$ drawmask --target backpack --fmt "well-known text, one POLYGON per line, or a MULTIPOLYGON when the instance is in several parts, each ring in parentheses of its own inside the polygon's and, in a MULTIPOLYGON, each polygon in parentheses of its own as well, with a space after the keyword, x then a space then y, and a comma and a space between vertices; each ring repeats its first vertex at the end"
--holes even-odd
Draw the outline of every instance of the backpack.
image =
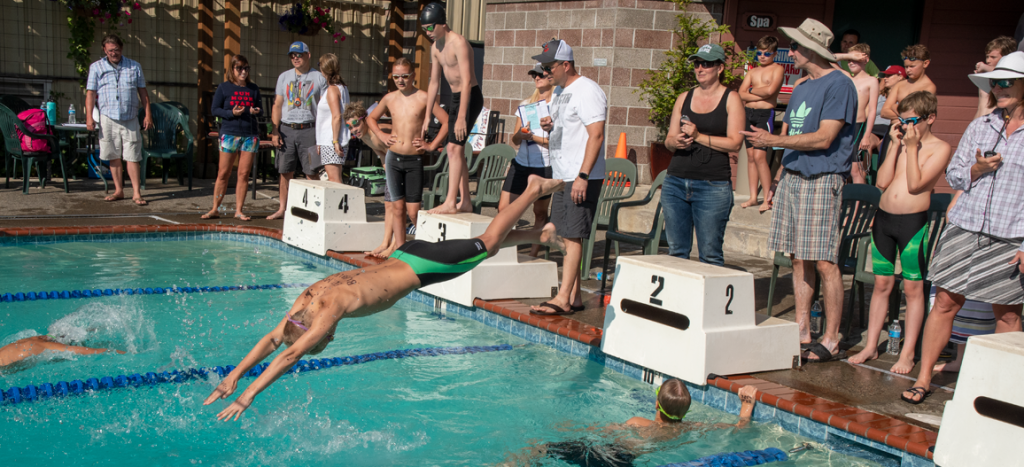
MULTIPOLYGON (((45 112, 41 109, 28 109, 18 114, 18 118, 24 123, 27 130, 33 133, 40 134, 52 134, 47 125, 45 112)), ((49 141, 45 139, 33 138, 23 134, 19 129, 17 133, 21 143, 21 147, 24 152, 51 152, 49 141)))
POLYGON ((375 196, 382 195, 384 191, 385 177, 385 170, 381 167, 360 167, 352 168, 350 172, 349 185, 363 189, 366 196, 375 196))

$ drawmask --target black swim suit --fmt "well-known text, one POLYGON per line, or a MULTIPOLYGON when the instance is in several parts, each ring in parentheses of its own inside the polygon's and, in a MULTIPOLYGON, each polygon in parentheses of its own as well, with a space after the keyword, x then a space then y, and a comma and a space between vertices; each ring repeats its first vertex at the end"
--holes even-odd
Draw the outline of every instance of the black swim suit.
MULTIPOLYGON (((762 129, 770 133, 774 133, 775 121, 774 109, 761 109, 745 108, 745 112, 747 121, 744 130, 749 130, 751 126, 762 129)), ((755 149, 771 151, 772 147, 756 147, 755 149)))
MULTIPOLYGON (((462 95, 460 91, 452 94, 451 103, 447 110, 449 114, 447 143, 453 143, 461 146, 465 146, 475 123, 483 107, 484 102, 482 92, 479 86, 473 86, 470 92, 468 108, 466 114, 465 120, 466 126, 466 138, 460 141, 456 138, 455 127, 458 117, 462 95)), ((486 131, 486 129, 481 129, 481 131, 486 131)))
POLYGON ((407 242, 392 253, 390 257, 408 264, 413 270, 419 279, 422 287, 453 279, 469 271, 486 259, 488 255, 486 245, 479 238, 450 240, 434 243, 421 240, 414 240, 407 242))
POLYGON ((420 203, 422 199, 423 173, 423 164, 421 155, 402 155, 390 150, 385 155, 386 177, 386 183, 390 197, 390 201, 397 201, 403 199, 407 203, 420 203))
POLYGON ((928 230, 928 211, 908 214, 890 214, 878 208, 872 224, 872 270, 875 275, 884 276, 893 276, 898 251, 903 279, 921 282, 927 276, 928 250, 927 240, 928 230))
POLYGON ((584 467, 631 467, 637 456, 625 448, 612 444, 591 444, 581 440, 574 440, 547 444, 547 456, 562 460, 569 464, 584 467))

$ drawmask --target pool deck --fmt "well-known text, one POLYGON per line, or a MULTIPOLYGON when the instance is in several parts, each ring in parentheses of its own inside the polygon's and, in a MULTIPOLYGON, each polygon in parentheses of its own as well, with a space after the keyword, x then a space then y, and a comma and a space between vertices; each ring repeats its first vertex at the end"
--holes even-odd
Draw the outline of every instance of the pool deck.
MULTIPOLYGON (((20 180, 0 192, 0 236, 20 235, 67 235, 79 233, 130 233, 164 231, 228 231, 280 238, 281 221, 262 218, 276 210, 276 183, 259 184, 255 202, 247 192, 246 214, 253 216, 252 222, 245 222, 230 217, 234 210, 233 187, 226 198, 227 216, 219 219, 201 221, 199 214, 207 212, 211 201, 213 180, 195 180, 192 192, 174 183, 163 185, 159 179, 149 179, 145 196, 149 206, 136 206, 131 201, 105 202, 102 182, 95 180, 71 181, 71 193, 65 195, 60 184, 53 181, 41 190, 34 181, 28 195, 22 195, 20 180)), ((946 401, 952 398, 953 393, 939 388, 924 404, 912 406, 899 400, 900 393, 912 385, 914 379, 887 373, 895 357, 883 354, 879 360, 858 366, 841 361, 807 365, 795 370, 776 371, 708 380, 709 384, 735 392, 745 384, 758 386, 760 402, 929 459, 928 447, 934 446, 938 421, 946 401)), ((540 316, 529 314, 529 305, 541 303, 543 299, 475 301, 478 307, 554 332, 590 345, 599 346, 604 318, 600 281, 588 280, 583 283, 586 310, 567 317, 540 316)), ((726 266, 748 272, 754 276, 755 306, 760 314, 765 312, 772 265, 770 260, 726 251, 726 266)), ((794 321, 793 297, 789 271, 782 271, 773 312, 777 317, 794 321)), ((377 261, 360 253, 331 253, 330 256, 360 266, 377 261)), ((955 388, 956 374, 938 374, 933 381, 938 387, 955 388)), ((841 348, 860 350, 864 330, 856 330, 857 334, 845 340, 841 348)), ((380 198, 368 198, 367 212, 374 217, 384 214, 380 198)), ((604 251, 604 236, 600 233, 594 248, 594 265, 599 267, 604 251)), ((641 253, 627 248, 624 255, 641 253)), ((528 216, 523 224, 533 222, 528 216)), ((552 258, 561 261, 557 252, 552 258)))

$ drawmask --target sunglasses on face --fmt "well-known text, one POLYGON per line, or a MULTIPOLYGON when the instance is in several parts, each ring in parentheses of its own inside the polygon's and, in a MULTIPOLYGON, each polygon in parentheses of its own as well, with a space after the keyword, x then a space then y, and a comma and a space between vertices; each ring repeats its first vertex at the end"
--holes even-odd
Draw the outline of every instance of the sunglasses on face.
POLYGON ((249 66, 246 66, 242 67, 234 67, 234 70, 237 72, 247 72, 251 69, 250 68, 249 66))
POLYGON ((774 55, 775 55, 776 52, 765 52, 757 51, 756 53, 756 57, 762 57, 760 56, 770 57, 774 55))
POLYGON ((695 60, 694 63, 695 68, 707 68, 709 69, 715 67, 720 62, 714 61, 695 60))
POLYGON ((396 80, 401 79, 408 79, 413 75, 409 73, 404 73, 406 74, 392 74, 392 78, 396 80))
POLYGON ((305 54, 299 53, 290 53, 289 56, 289 58, 293 60, 299 58, 303 58, 305 54))
POLYGON ((795 52, 799 51, 800 47, 799 44, 795 43, 792 43, 790 46, 790 50, 791 52, 795 52))
POLYGON ((555 62, 549 65, 542 65, 542 70, 549 74, 552 73, 552 68, 557 66, 565 62, 555 62))
POLYGON ((995 87, 999 87, 1005 89, 1012 87, 1017 82, 1019 78, 1012 78, 1010 79, 990 79, 989 81, 990 87, 994 88, 995 87))
POLYGON ((918 123, 921 119, 921 117, 911 117, 907 118, 899 117, 898 118, 902 125, 906 125, 910 124, 917 125, 918 123))
POLYGON ((425 25, 427 26, 423 26, 423 29, 428 32, 432 32, 435 30, 435 26, 437 25, 425 25))

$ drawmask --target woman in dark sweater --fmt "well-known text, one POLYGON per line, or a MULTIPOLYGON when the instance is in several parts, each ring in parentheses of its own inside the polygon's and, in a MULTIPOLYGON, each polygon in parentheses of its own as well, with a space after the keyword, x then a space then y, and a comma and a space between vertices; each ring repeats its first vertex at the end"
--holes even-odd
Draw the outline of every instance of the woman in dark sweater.
POLYGON ((741 131, 745 120, 745 111, 741 99, 720 82, 720 76, 724 69, 725 52, 718 44, 708 44, 700 48, 697 53, 688 58, 693 61, 698 86, 678 97, 672 113, 670 129, 665 144, 667 148, 674 151, 663 186, 661 200, 665 217, 665 231, 671 255, 688 259, 691 252, 695 228, 701 263, 724 265, 722 249, 725 229, 733 203, 730 162, 728 153, 738 151, 742 143, 741 131))
POLYGON ((218 86, 212 102, 212 114, 221 119, 220 132, 220 154, 218 175, 215 186, 212 209, 200 218, 207 219, 219 218, 218 210, 225 195, 236 155, 240 153, 236 186, 236 208, 234 217, 247 222, 251 218, 244 215, 242 210, 254 153, 258 150, 260 141, 257 118, 261 111, 260 107, 261 97, 259 88, 249 81, 249 63, 243 55, 235 55, 231 59, 227 81, 218 86))

